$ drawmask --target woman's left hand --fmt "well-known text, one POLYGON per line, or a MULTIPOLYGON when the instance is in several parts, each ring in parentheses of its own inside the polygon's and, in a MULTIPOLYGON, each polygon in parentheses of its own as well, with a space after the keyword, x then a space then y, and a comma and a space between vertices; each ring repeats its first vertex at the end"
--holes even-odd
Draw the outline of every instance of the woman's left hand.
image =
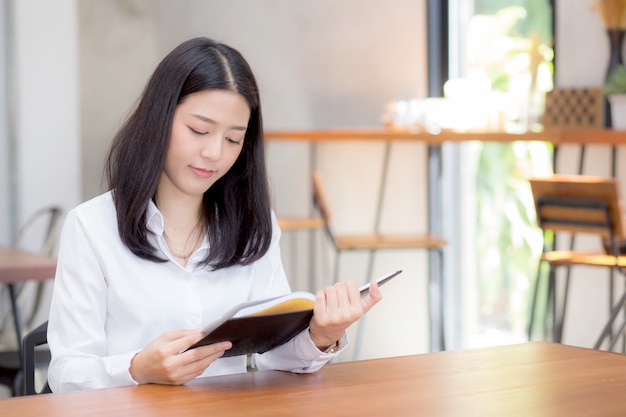
POLYGON ((339 340, 347 328, 359 319, 377 303, 383 298, 376 282, 372 280, 368 296, 362 297, 355 282, 341 282, 319 291, 316 295, 316 302, 309 328, 310 336, 317 347, 324 350, 339 340))

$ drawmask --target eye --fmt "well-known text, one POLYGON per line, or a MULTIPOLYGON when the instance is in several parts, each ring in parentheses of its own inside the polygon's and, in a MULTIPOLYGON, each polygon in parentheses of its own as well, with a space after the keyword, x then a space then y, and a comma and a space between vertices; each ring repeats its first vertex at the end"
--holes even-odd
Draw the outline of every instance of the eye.
POLYGON ((241 140, 237 140, 229 137, 226 137, 226 140, 231 143, 236 144, 240 144, 241 142, 241 140))
POLYGON ((199 131, 191 127, 189 127, 190 131, 194 134, 199 135, 206 135, 208 132, 199 131))

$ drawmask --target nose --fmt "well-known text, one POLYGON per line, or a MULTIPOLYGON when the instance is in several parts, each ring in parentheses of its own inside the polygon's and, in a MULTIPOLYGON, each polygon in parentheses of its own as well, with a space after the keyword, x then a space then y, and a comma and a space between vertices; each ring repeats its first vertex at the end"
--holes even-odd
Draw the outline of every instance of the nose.
POLYGON ((210 160, 215 161, 220 160, 222 152, 223 141, 219 135, 208 135, 207 140, 203 144, 201 152, 201 156, 210 160))

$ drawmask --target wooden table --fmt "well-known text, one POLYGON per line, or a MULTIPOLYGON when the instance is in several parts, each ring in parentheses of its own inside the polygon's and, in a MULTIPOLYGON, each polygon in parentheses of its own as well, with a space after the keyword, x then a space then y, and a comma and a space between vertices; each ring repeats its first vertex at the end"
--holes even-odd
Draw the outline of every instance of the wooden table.
POLYGON ((0 283, 7 284, 14 284, 29 280, 34 280, 43 281, 54 277, 56 269, 56 260, 49 257, 31 253, 22 250, 0 246, 0 283))
POLYGON ((49 394, 30 397, 20 397, 0 401, 1 416, 69 417, 81 415, 114 417, 119 416, 266 416, 331 417, 354 416, 503 417, 584 417, 623 417, 626 413, 626 355, 540 342, 525 344, 429 354, 327 365, 318 373, 301 375, 275 371, 257 372, 204 379, 191 386, 168 386, 150 385, 62 394, 49 394))
POLYGON ((30 280, 42 281, 54 278, 56 270, 56 259, 41 255, 31 253, 18 249, 0 246, 0 283, 6 284, 9 290, 11 305, 18 344, 21 348, 21 342, 22 338, 20 321, 14 285, 23 282, 30 280))

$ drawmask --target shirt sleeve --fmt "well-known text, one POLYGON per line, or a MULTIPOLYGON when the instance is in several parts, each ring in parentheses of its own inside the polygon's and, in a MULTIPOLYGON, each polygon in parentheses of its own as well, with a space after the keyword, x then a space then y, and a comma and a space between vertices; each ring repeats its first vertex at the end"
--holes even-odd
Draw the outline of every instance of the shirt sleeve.
POLYGON ((346 332, 341 338, 339 342, 339 349, 333 353, 325 353, 320 351, 309 336, 308 328, 286 343, 266 353, 253 355, 253 360, 255 365, 258 370, 275 370, 290 371, 296 373, 312 373, 317 371, 322 368, 325 364, 335 357, 348 346, 348 340, 346 332))
POLYGON ((107 357, 105 329, 107 282, 102 270, 99 258, 87 232, 75 212, 69 212, 61 234, 60 246, 48 327, 48 343, 52 356, 48 374, 49 383, 53 392, 61 392, 137 384, 130 375, 130 362, 137 352, 131 352, 107 357))

